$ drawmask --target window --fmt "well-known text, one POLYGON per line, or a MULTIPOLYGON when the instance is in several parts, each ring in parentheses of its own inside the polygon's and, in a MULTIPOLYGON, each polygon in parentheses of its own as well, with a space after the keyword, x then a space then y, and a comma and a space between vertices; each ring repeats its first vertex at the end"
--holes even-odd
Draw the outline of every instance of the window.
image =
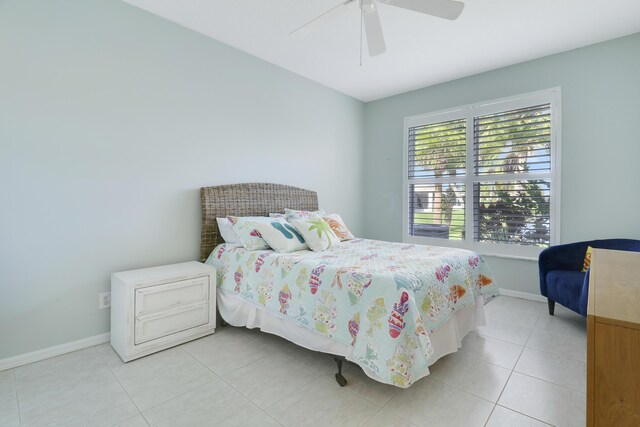
POLYGON ((448 111, 407 118, 405 122, 405 241, 465 247, 487 254, 522 257, 536 257, 541 250, 558 240, 559 182, 559 88, 514 98, 471 105, 448 111))

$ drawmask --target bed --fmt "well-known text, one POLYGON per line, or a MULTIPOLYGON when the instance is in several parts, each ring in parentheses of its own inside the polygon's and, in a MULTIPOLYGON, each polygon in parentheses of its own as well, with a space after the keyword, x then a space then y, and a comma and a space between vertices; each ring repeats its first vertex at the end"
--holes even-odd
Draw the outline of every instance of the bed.
POLYGON ((334 246, 323 252, 301 251, 290 253, 277 253, 271 250, 249 251, 238 245, 223 243, 215 218, 227 216, 267 216, 273 212, 282 212, 285 208, 312 211, 318 209, 317 194, 312 191, 278 184, 254 183, 201 188, 202 210, 201 261, 216 266, 218 274, 218 307, 221 317, 230 325, 259 329, 282 337, 300 346, 337 356, 338 366, 337 381, 342 385, 347 383, 341 372, 341 357, 359 365, 366 374, 377 381, 405 388, 429 373, 429 366, 441 357, 458 350, 465 335, 485 323, 484 303, 499 293, 484 258, 471 251, 440 247, 386 242, 356 238, 334 246))

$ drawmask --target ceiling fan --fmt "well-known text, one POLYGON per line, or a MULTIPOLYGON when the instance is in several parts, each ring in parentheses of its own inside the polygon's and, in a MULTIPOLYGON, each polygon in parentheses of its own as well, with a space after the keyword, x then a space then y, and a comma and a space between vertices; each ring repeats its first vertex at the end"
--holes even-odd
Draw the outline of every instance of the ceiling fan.
POLYGON ((386 48, 380 20, 376 5, 377 2, 434 16, 450 20, 454 20, 459 17, 464 7, 464 3, 452 0, 346 0, 292 32, 290 35, 294 37, 301 37, 322 26, 332 19, 344 12, 353 4, 358 4, 360 8, 370 56, 376 56, 385 52, 386 48))

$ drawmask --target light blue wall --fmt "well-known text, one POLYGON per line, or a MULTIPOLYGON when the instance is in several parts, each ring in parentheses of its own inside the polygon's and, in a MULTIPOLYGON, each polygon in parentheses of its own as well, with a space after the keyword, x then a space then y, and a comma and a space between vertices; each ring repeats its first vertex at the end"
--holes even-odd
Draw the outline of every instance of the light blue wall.
POLYGON ((109 289, 110 272, 196 259, 199 247, 200 213, 199 188, 203 186, 252 181, 284 183, 316 190, 325 209, 340 212, 357 233, 361 233, 361 193, 364 105, 356 100, 116 0, 6 0, 0 2, 0 359, 109 331, 109 310, 98 311, 98 294, 109 289))
MULTIPOLYGON (((402 207, 402 121, 405 116, 561 85, 563 93, 562 241, 615 236, 640 237, 639 169, 640 141, 635 131, 640 113, 640 34, 362 105, 360 102, 116 0, 0 0, 0 359, 108 332, 108 311, 98 311, 98 293, 108 290, 110 272, 198 258, 200 215, 199 186, 266 180, 318 190, 322 207, 340 212, 358 235, 401 241, 402 207)), ((503 287, 530 292, 538 290, 535 263, 500 259, 489 259, 503 287)))
MULTIPOLYGON (((640 33, 630 36, 516 65, 369 103, 365 106, 364 203, 365 236, 372 238, 397 241, 402 239, 402 201, 403 187, 402 142, 403 117, 560 86, 562 91, 561 241, 568 242, 597 238, 618 237, 640 238, 640 33)), ((501 287, 525 292, 538 293, 537 263, 490 257, 489 262, 501 287)))

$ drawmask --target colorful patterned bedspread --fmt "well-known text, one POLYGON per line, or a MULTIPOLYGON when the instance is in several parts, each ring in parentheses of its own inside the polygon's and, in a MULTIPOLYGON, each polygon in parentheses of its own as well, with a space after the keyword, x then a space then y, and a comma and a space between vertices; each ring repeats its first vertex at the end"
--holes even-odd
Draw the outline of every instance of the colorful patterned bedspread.
POLYGON ((352 347, 350 359, 366 369, 369 374, 379 381, 405 388, 428 372, 428 361, 432 351, 428 334, 451 317, 456 310, 474 304, 475 296, 482 295, 486 298, 497 295, 498 291, 484 258, 471 251, 450 248, 357 239, 339 244, 323 252, 302 251, 286 254, 275 253, 271 250, 249 251, 243 248, 224 244, 216 247, 207 261, 218 268, 218 285, 278 315, 292 320, 305 327, 352 347))

